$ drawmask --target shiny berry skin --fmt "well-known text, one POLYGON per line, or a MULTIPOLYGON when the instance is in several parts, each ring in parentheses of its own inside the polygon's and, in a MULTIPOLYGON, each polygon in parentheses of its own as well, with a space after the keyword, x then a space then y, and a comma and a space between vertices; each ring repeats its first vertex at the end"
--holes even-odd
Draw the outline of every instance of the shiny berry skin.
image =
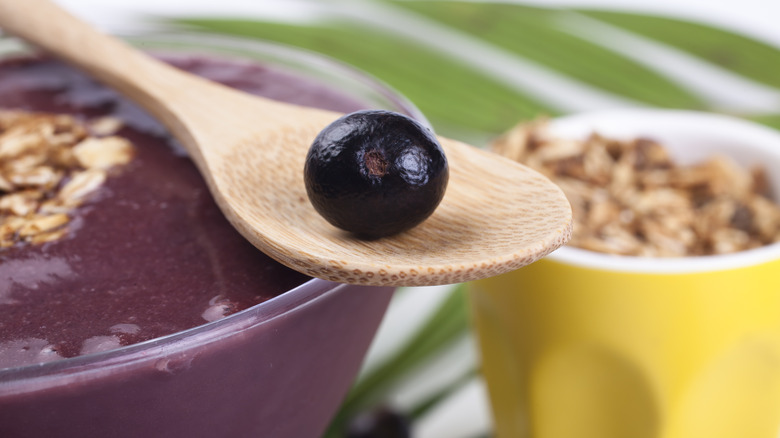
POLYGON ((331 224, 365 238, 376 238, 395 234, 412 228, 430 216, 443 198, 449 175, 446 157, 434 134, 422 124, 404 115, 382 110, 366 110, 345 115, 326 127, 315 139, 306 157, 304 176, 307 193, 313 206, 331 224))

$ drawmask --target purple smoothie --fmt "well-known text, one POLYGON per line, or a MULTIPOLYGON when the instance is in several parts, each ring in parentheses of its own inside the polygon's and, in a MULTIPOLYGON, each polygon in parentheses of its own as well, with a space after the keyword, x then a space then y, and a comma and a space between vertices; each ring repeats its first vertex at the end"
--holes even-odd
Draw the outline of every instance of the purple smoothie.
MULTIPOLYGON (((0 250, 0 436, 129 436, 314 437, 321 433, 350 384, 392 294, 392 289, 347 286, 311 279, 274 262, 251 246, 229 225, 216 206, 196 169, 161 126, 123 98, 74 70, 53 60, 25 58, 0 62, 0 108, 75 114, 80 117, 117 116, 126 123, 118 134, 134 142, 136 158, 105 183, 95 198, 77 210, 72 233, 63 239, 42 245, 23 244, 0 250)), ((179 67, 239 89, 280 100, 344 112, 366 108, 358 102, 302 78, 255 64, 198 57, 167 59, 179 67)))
MULTIPOLYGON (((95 200, 77 211, 78 229, 66 238, 43 245, 23 245, 0 250, 0 368, 70 357, 156 338, 187 329, 264 301, 306 281, 308 277, 279 265, 247 243, 228 223, 215 204, 193 163, 171 146, 172 141, 158 125, 113 92, 54 60, 24 60, 0 64, 0 107, 94 116, 120 116, 129 126, 118 133, 132 141, 136 150, 135 159, 102 187, 95 200)), ((340 111, 352 111, 360 106, 317 87, 260 66, 193 59, 177 60, 179 67, 248 91, 340 111)))

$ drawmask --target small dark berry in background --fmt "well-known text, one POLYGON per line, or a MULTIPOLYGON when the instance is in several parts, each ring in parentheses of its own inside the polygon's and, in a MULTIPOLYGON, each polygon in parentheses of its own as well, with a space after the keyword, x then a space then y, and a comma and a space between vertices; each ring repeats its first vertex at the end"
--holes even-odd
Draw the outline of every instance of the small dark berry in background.
POLYGON ((308 196, 315 209, 333 225, 366 238, 376 238, 395 234, 412 228, 430 216, 443 198, 449 175, 446 157, 434 134, 422 124, 404 115, 383 110, 367 110, 345 115, 326 127, 315 139, 306 157, 304 176, 308 196))
POLYGON ((410 438, 411 434, 409 422, 406 417, 385 407, 381 407, 376 409, 362 413, 352 420, 346 433, 345 438, 410 438))

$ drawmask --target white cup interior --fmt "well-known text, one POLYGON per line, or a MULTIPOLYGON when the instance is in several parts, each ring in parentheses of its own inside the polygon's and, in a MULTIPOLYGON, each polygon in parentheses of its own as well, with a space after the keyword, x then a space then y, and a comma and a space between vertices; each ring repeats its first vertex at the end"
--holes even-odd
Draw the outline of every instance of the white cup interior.
MULTIPOLYGON (((648 109, 622 109, 585 113, 554 119, 549 125, 551 134, 563 138, 582 139, 595 132, 610 138, 626 139, 646 137, 657 141, 667 148, 675 161, 681 164, 690 164, 702 161, 716 154, 727 155, 744 167, 759 165, 766 169, 775 199, 780 195, 780 132, 751 122, 723 115, 688 111, 648 109)), ((780 257, 780 242, 771 245, 732 254, 675 258, 657 258, 611 255, 565 246, 550 254, 548 258, 562 262, 597 269, 644 273, 687 273, 738 268, 763 263, 780 257)))

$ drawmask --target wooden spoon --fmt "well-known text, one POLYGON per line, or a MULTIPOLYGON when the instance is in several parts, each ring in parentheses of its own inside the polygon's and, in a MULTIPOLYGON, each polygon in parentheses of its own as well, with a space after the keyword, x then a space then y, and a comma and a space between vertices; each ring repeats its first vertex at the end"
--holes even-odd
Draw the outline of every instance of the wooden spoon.
POLYGON ((568 241, 571 229, 571 209, 562 192, 545 177, 512 161, 452 140, 440 138, 450 165, 450 180, 446 195, 434 214, 418 227, 395 236, 369 241, 361 240, 330 225, 316 213, 307 198, 303 180, 303 163, 307 151, 317 133, 341 114, 281 103, 245 94, 180 71, 140 53, 117 39, 102 34, 45 0, 0 0, 0 29, 17 36, 73 64, 121 92, 158 118, 186 148, 207 182, 219 206, 236 229, 255 246, 283 264, 311 276, 345 283, 401 286, 447 284, 475 280, 507 272, 533 262, 568 241))

